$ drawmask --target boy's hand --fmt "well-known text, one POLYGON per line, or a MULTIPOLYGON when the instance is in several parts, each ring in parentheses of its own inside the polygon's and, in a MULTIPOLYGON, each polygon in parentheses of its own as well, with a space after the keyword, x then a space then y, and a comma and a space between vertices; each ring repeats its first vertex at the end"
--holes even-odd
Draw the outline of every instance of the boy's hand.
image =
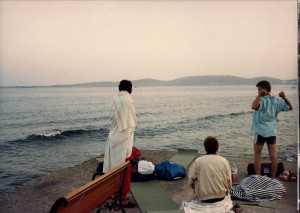
POLYGON ((258 95, 264 96, 268 94, 268 93, 265 89, 261 89, 258 93, 260 94, 258 95))
POLYGON ((282 90, 279 94, 279 97, 283 98, 284 96, 285 98, 285 94, 282 90))

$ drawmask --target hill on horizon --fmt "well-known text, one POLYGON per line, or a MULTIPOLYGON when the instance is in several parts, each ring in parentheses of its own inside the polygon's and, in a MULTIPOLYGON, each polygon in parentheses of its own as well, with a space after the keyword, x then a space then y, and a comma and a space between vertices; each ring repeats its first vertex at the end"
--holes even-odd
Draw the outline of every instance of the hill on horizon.
MULTIPOLYGON (((245 78, 227 75, 222 75, 218 76, 192 76, 184 77, 172 80, 166 81, 159 80, 147 78, 148 79, 132 80, 132 82, 134 87, 144 87, 167 86, 211 86, 234 85, 254 85, 261 80, 265 80, 269 81, 273 85, 285 85, 283 84, 292 85, 296 85, 298 80, 296 79, 287 80, 283 80, 275 78, 267 77, 245 78)), ((40 86, 43 87, 114 87, 118 86, 119 82, 107 81, 103 82, 98 82, 84 83, 76 84, 62 85, 40 86)), ((31 87, 29 86, 16 86, 19 87, 31 87)))

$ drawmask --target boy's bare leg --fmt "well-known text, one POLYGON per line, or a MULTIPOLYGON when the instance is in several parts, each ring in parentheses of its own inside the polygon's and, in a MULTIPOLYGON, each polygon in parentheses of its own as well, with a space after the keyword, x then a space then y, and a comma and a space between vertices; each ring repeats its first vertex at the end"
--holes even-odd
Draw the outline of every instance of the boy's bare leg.
POLYGON ((276 178, 277 168, 278 164, 277 155, 277 148, 276 144, 268 144, 269 156, 270 154, 271 162, 272 162, 271 169, 271 178, 276 178))
POLYGON ((254 166, 256 175, 261 175, 261 155, 263 147, 263 145, 254 144, 254 166))

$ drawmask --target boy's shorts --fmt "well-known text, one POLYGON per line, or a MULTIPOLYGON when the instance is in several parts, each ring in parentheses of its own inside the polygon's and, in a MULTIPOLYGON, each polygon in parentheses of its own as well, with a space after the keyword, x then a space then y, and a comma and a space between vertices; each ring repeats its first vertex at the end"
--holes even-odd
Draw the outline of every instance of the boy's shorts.
POLYGON ((264 137, 255 132, 254 141, 254 143, 260 145, 264 145, 265 141, 268 144, 276 144, 276 136, 264 137))

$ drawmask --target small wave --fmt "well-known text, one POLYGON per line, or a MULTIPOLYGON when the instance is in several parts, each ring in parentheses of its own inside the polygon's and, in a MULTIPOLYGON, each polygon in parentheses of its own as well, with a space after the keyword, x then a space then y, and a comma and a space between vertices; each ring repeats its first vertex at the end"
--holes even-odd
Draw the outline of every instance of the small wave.
POLYGON ((185 131, 193 129, 206 128, 208 124, 207 125, 207 121, 214 122, 219 122, 220 119, 228 118, 230 119, 234 119, 237 117, 247 115, 248 115, 254 112, 251 111, 242 111, 242 112, 223 114, 219 114, 202 117, 193 119, 187 119, 179 121, 175 123, 164 124, 162 128, 159 124, 159 126, 155 126, 144 128, 139 128, 135 131, 135 135, 136 137, 145 138, 151 138, 155 136, 162 135, 169 135, 175 132, 181 131, 185 131))
POLYGON ((137 117, 144 117, 145 116, 146 117, 150 115, 157 115, 157 113, 149 112, 138 112, 137 115, 137 117))
POLYGON ((252 111, 248 111, 248 112, 243 111, 243 112, 232 113, 226 114, 222 114, 212 115, 200 118, 197 119, 200 120, 212 120, 216 119, 229 117, 230 118, 239 117, 237 116, 245 115, 253 113, 252 111))
POLYGON ((297 159, 291 156, 286 156, 288 157, 284 157, 284 160, 289 161, 297 161, 297 159))
POLYGON ((24 139, 20 139, 16 141, 31 141, 43 139, 45 140, 50 139, 50 140, 53 139, 61 138, 62 132, 61 130, 53 130, 45 132, 44 132, 40 134, 33 134, 28 136, 24 139))
POLYGON ((43 137, 54 137, 60 135, 62 131, 60 130, 54 130, 52 131, 46 132, 41 134, 40 136, 43 137))
POLYGON ((289 161, 297 161, 298 159, 298 158, 297 154, 284 153, 284 152, 280 154, 283 156, 279 157, 280 160, 289 161))
POLYGON ((96 129, 86 130, 82 129, 74 130, 68 130, 64 131, 56 129, 41 133, 42 134, 34 134, 30 135, 25 138, 12 141, 8 141, 7 143, 1 145, 8 145, 10 146, 24 144, 40 142, 47 141, 51 141, 59 139, 69 139, 73 137, 76 137, 84 135, 95 135, 99 134, 103 136, 103 137, 107 137, 108 135, 109 129, 103 128, 99 128, 101 129, 96 129))

